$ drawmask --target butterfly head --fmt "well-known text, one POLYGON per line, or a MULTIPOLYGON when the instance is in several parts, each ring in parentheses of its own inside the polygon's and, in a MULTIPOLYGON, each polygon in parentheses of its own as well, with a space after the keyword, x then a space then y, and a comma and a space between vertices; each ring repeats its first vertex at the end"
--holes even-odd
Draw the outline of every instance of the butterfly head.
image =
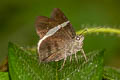
POLYGON ((80 50, 82 48, 84 37, 83 35, 76 35, 73 42, 74 42, 73 45, 74 46, 75 46, 77 50, 80 50))
POLYGON ((84 36, 82 35, 77 35, 75 38, 75 42, 79 42, 79 43, 83 42, 84 38, 84 36))

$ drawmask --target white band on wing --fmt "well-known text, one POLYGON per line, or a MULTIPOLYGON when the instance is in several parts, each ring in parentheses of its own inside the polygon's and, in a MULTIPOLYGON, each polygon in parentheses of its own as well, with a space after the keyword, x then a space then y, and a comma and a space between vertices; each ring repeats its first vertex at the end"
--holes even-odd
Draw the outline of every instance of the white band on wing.
POLYGON ((43 38, 39 40, 37 50, 38 48, 38 53, 39 51, 39 49, 42 42, 44 40, 48 37, 54 35, 56 31, 57 32, 61 27, 65 27, 70 21, 67 21, 63 23, 49 30, 43 38))

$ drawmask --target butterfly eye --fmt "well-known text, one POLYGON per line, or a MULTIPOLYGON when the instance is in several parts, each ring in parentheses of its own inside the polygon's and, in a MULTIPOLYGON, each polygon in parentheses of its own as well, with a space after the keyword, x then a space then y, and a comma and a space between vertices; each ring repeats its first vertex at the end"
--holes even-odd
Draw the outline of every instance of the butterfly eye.
POLYGON ((80 40, 80 37, 76 37, 76 40, 80 40))

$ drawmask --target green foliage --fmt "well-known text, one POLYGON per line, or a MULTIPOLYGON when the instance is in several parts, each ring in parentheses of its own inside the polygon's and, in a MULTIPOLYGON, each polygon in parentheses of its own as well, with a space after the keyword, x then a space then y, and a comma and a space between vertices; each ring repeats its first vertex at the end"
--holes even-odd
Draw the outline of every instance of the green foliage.
POLYGON ((0 80, 9 80, 9 77, 8 72, 0 72, 0 80))
POLYGON ((104 50, 95 51, 87 53, 88 60, 86 63, 83 56, 79 53, 78 54, 78 62, 75 60, 74 55, 72 60, 70 63, 69 58, 68 58, 65 64, 65 65, 62 70, 58 70, 60 69, 63 62, 63 60, 56 62, 44 63, 40 63, 37 55, 35 51, 33 50, 26 50, 12 43, 9 43, 8 50, 9 53, 8 54, 9 72, 0 72, 0 80, 9 80, 9 74, 11 80, 102 80, 104 78, 106 80, 120 80, 120 71, 116 69, 114 69, 110 67, 104 67, 104 50))
POLYGON ((120 80, 120 70, 115 69, 110 67, 105 67, 104 70, 104 74, 103 75, 105 79, 110 80, 120 80))
POLYGON ((104 51, 102 50, 98 51, 94 51, 87 54, 88 60, 88 62, 85 62, 84 57, 78 53, 78 62, 73 58, 72 62, 69 61, 69 59, 67 59, 66 63, 62 70, 59 70, 63 62, 63 61, 56 62, 44 63, 39 63, 38 57, 37 56, 34 52, 32 53, 29 51, 27 51, 11 43, 9 43, 9 54, 8 58, 9 62, 9 67, 10 75, 12 80, 100 80, 102 79, 103 67, 103 55, 104 51))

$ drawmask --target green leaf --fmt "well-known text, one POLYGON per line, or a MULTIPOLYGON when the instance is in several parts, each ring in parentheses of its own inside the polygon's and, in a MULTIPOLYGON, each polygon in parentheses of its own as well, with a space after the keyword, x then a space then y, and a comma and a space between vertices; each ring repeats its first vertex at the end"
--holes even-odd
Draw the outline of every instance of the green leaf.
POLYGON ((91 52, 87 54, 88 58, 88 62, 86 64, 84 59, 82 55, 82 59, 81 56, 78 56, 79 60, 77 64, 75 61, 76 60, 72 60, 75 62, 71 63, 69 61, 68 59, 68 63, 67 61, 65 65, 67 66, 58 74, 61 74, 60 79, 67 80, 67 79, 70 80, 68 79, 73 80, 100 80, 102 79, 103 67, 103 51, 95 51, 91 52))
POLYGON ((114 69, 116 68, 109 67, 105 67, 104 70, 104 74, 103 75, 104 79, 111 80, 120 80, 120 70, 114 69))
POLYGON ((9 77, 8 72, 0 72, 0 80, 9 80, 9 77))
POLYGON ((66 61, 65 65, 62 70, 59 70, 63 62, 63 60, 57 62, 41 63, 39 62, 38 57, 35 51, 31 53, 31 51, 25 50, 11 43, 9 43, 9 54, 8 58, 9 62, 9 67, 10 75, 12 80, 100 80, 102 79, 103 67, 103 55, 104 51, 102 50, 98 51, 94 51, 87 54, 88 60, 88 62, 86 63, 83 56, 80 56, 82 55, 78 53, 78 63, 73 57, 72 62, 70 62, 69 57, 66 61))

